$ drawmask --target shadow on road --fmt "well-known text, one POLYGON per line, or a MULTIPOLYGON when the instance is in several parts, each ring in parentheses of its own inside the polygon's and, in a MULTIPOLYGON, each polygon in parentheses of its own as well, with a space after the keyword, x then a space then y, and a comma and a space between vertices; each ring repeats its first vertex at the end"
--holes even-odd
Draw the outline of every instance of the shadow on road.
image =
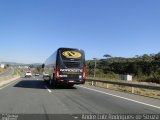
POLYGON ((64 86, 49 86, 50 89, 54 89, 59 90, 57 89, 61 90, 65 89, 65 90, 69 89, 67 90, 76 90, 77 88, 73 86, 74 87, 66 86, 62 85, 64 86))
POLYGON ((44 82, 46 86, 50 89, 54 89, 59 90, 57 89, 61 90, 59 89, 64 90, 62 89, 68 90, 66 89, 70 90, 74 89, 72 90, 76 89, 77 89, 77 88, 73 86, 61 85, 54 85, 50 86, 49 83, 50 82, 44 82))
POLYGON ((54 86, 56 85, 50 86, 48 82, 44 82, 43 80, 23 80, 19 82, 15 85, 14 86, 14 87, 23 88, 39 89, 46 89, 45 85, 46 86, 48 87, 46 88, 53 89, 58 89, 56 90, 60 89, 63 90, 63 89, 67 90, 65 89, 72 90, 77 89, 77 88, 73 86, 73 87, 69 86, 65 86, 64 84, 63 86, 61 85, 62 86, 58 85, 54 86))
POLYGON ((19 82, 13 87, 23 88, 27 88, 40 89, 46 89, 44 86, 44 82, 39 80, 24 80, 19 82))

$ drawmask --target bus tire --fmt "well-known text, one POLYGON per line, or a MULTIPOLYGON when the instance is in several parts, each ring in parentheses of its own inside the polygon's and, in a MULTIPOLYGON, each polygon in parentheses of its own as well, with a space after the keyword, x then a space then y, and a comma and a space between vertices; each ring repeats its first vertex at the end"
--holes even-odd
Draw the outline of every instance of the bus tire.
POLYGON ((51 79, 49 81, 49 85, 52 86, 53 86, 53 83, 51 79))

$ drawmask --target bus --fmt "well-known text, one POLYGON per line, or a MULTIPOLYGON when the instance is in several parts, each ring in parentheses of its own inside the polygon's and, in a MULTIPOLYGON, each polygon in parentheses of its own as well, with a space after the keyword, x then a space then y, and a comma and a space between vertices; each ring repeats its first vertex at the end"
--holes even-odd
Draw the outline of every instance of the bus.
POLYGON ((47 80, 51 86, 54 85, 66 85, 71 87, 72 86, 76 84, 84 84, 85 82, 86 72, 85 55, 84 51, 80 49, 70 48, 58 48, 45 62, 43 65, 44 70, 43 74, 43 78, 46 82, 47 80))

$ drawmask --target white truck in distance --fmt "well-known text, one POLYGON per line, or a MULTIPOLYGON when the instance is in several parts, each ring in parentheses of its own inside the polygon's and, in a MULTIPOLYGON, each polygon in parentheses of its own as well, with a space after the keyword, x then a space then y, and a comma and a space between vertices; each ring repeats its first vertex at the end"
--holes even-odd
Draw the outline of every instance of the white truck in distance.
POLYGON ((26 71, 25 77, 32 77, 32 74, 29 70, 27 73, 26 71))

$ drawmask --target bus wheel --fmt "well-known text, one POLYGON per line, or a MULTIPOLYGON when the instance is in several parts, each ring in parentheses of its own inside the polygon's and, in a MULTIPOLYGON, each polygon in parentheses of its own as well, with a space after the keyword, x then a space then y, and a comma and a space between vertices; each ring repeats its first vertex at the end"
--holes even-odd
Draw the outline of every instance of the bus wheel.
POLYGON ((49 85, 52 86, 53 84, 52 80, 50 78, 49 83, 49 85))

